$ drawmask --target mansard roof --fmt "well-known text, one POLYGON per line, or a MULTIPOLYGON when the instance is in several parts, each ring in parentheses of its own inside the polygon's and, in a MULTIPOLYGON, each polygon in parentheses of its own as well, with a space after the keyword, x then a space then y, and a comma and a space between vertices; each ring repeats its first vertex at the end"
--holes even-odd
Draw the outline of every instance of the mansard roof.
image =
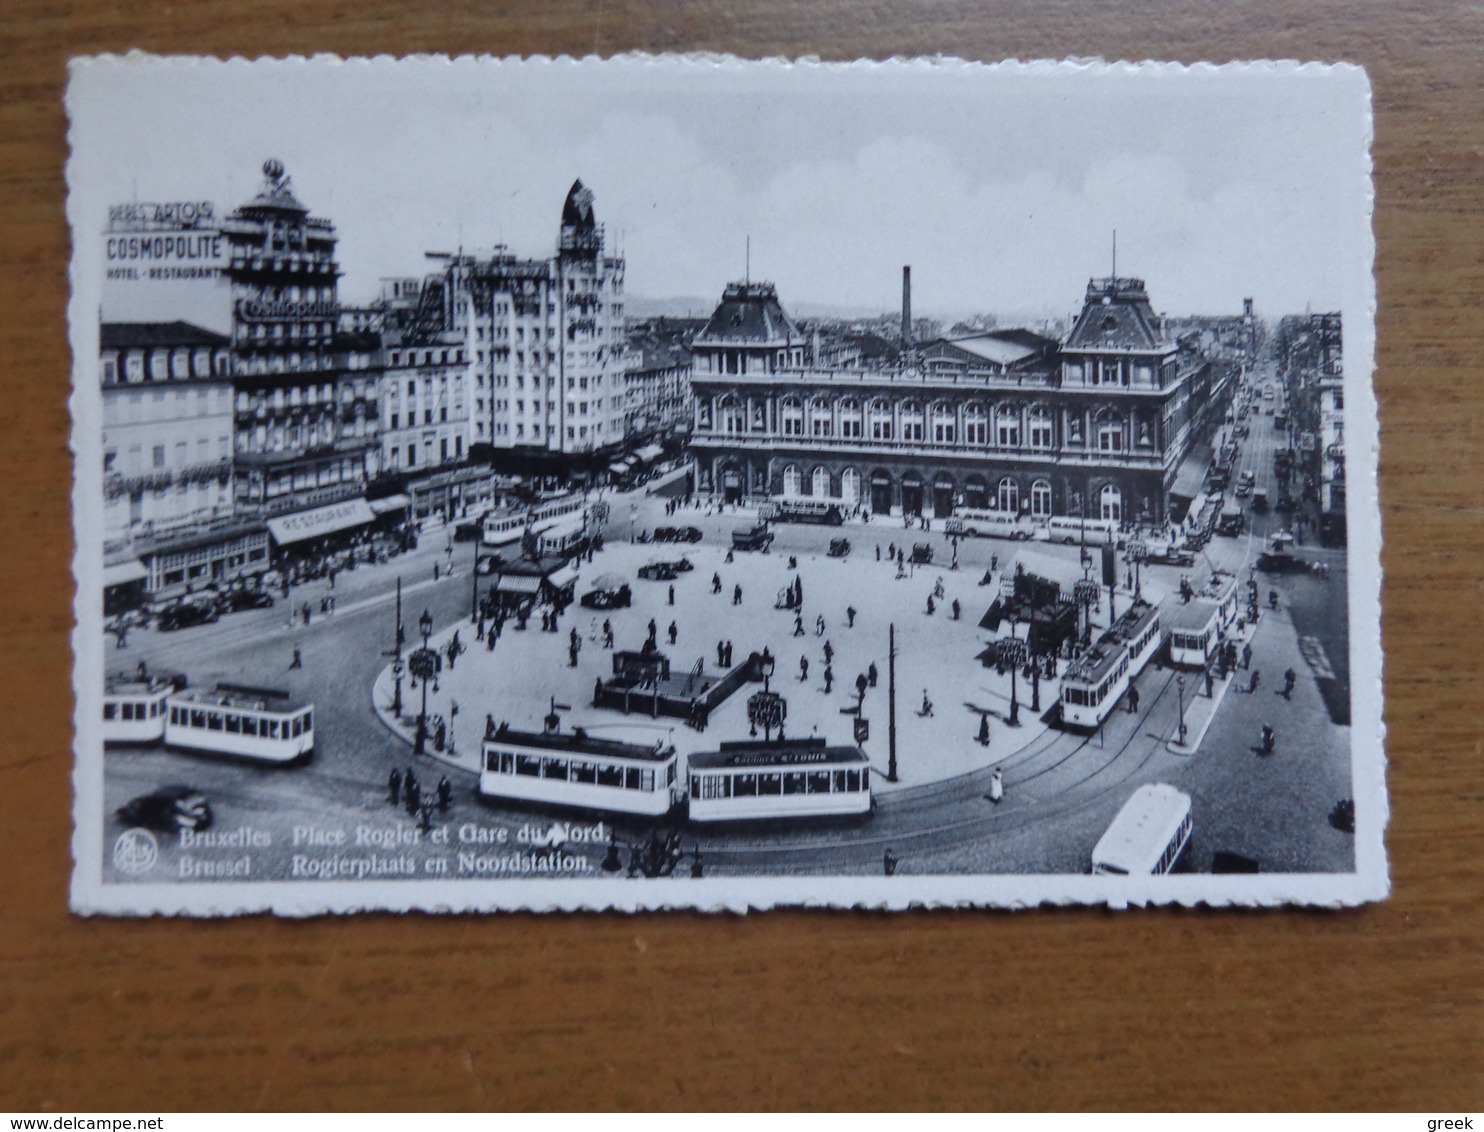
POLYGON ((1166 336, 1161 321, 1153 311, 1142 279, 1127 277, 1090 279, 1083 309, 1066 341, 1065 348, 1069 350, 1088 350, 1157 351, 1173 348, 1166 336))
POLYGON ((802 340, 802 334, 780 305, 774 285, 766 282, 728 283, 722 298, 705 327, 695 339, 695 345, 737 345, 772 346, 802 340))
POLYGON ((184 321, 165 322, 105 322, 100 325, 100 347, 104 349, 199 347, 222 347, 230 344, 230 337, 184 321))

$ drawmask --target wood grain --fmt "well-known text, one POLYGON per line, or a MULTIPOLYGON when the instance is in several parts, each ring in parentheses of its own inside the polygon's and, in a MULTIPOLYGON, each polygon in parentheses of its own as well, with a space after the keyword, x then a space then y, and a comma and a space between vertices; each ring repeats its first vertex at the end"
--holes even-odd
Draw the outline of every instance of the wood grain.
POLYGON ((0 747, 0 1108, 83 1110, 468 1107, 1479 1108, 1481 1104, 1481 679, 1484 528, 1480 522, 1484 261, 1480 245, 1484 111, 1480 8, 1466 4, 1134 2, 1097 8, 1060 1, 885 3, 612 0, 404 5, 382 0, 269 0, 133 6, 99 0, 12 0, 0 25, 0 429, 4 717, 9 737, 0 747), (1385 642, 1395 896, 1385 905, 1345 912, 1050 911, 1004 914, 352 918, 286 922, 79 921, 65 910, 70 861, 69 492, 62 88, 69 55, 131 48, 227 54, 464 52, 541 53, 689 49, 844 58, 949 51, 969 57, 1306 58, 1363 62, 1375 86, 1382 495, 1386 535, 1385 642))

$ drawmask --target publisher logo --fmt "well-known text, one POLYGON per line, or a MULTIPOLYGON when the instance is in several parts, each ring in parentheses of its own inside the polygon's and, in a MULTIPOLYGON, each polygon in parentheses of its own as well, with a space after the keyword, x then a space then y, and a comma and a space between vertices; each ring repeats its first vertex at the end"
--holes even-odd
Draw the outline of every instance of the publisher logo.
POLYGON ((113 849, 113 864, 119 871, 131 875, 138 875, 146 872, 154 866, 158 856, 158 846, 154 835, 147 830, 133 827, 118 836, 113 849))

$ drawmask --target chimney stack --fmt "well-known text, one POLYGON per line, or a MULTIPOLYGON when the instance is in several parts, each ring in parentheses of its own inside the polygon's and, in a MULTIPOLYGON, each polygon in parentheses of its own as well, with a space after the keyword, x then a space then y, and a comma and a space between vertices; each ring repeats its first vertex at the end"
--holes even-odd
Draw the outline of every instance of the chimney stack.
POLYGON ((903 348, 910 348, 912 344, 911 285, 911 270, 910 265, 904 265, 902 272, 902 293, 901 336, 903 348))

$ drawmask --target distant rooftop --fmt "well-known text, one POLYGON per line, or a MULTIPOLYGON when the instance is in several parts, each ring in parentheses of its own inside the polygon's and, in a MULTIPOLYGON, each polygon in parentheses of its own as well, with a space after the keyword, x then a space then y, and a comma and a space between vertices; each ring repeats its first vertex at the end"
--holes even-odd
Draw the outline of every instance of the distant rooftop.
POLYGON ((1115 349, 1120 350, 1157 350, 1169 346, 1161 321, 1152 309, 1144 281, 1134 277, 1107 277, 1089 279, 1083 309, 1066 341, 1065 348, 1073 350, 1115 349))
POLYGON ((188 322, 176 320, 168 322, 105 322, 100 325, 100 347, 104 349, 124 349, 134 347, 184 347, 201 346, 215 347, 230 345, 230 339, 226 336, 188 322))
POLYGON ((696 344, 715 345, 745 345, 768 346, 802 340, 802 334, 780 305, 774 284, 765 282, 728 283, 722 298, 705 327, 696 338, 696 344))

